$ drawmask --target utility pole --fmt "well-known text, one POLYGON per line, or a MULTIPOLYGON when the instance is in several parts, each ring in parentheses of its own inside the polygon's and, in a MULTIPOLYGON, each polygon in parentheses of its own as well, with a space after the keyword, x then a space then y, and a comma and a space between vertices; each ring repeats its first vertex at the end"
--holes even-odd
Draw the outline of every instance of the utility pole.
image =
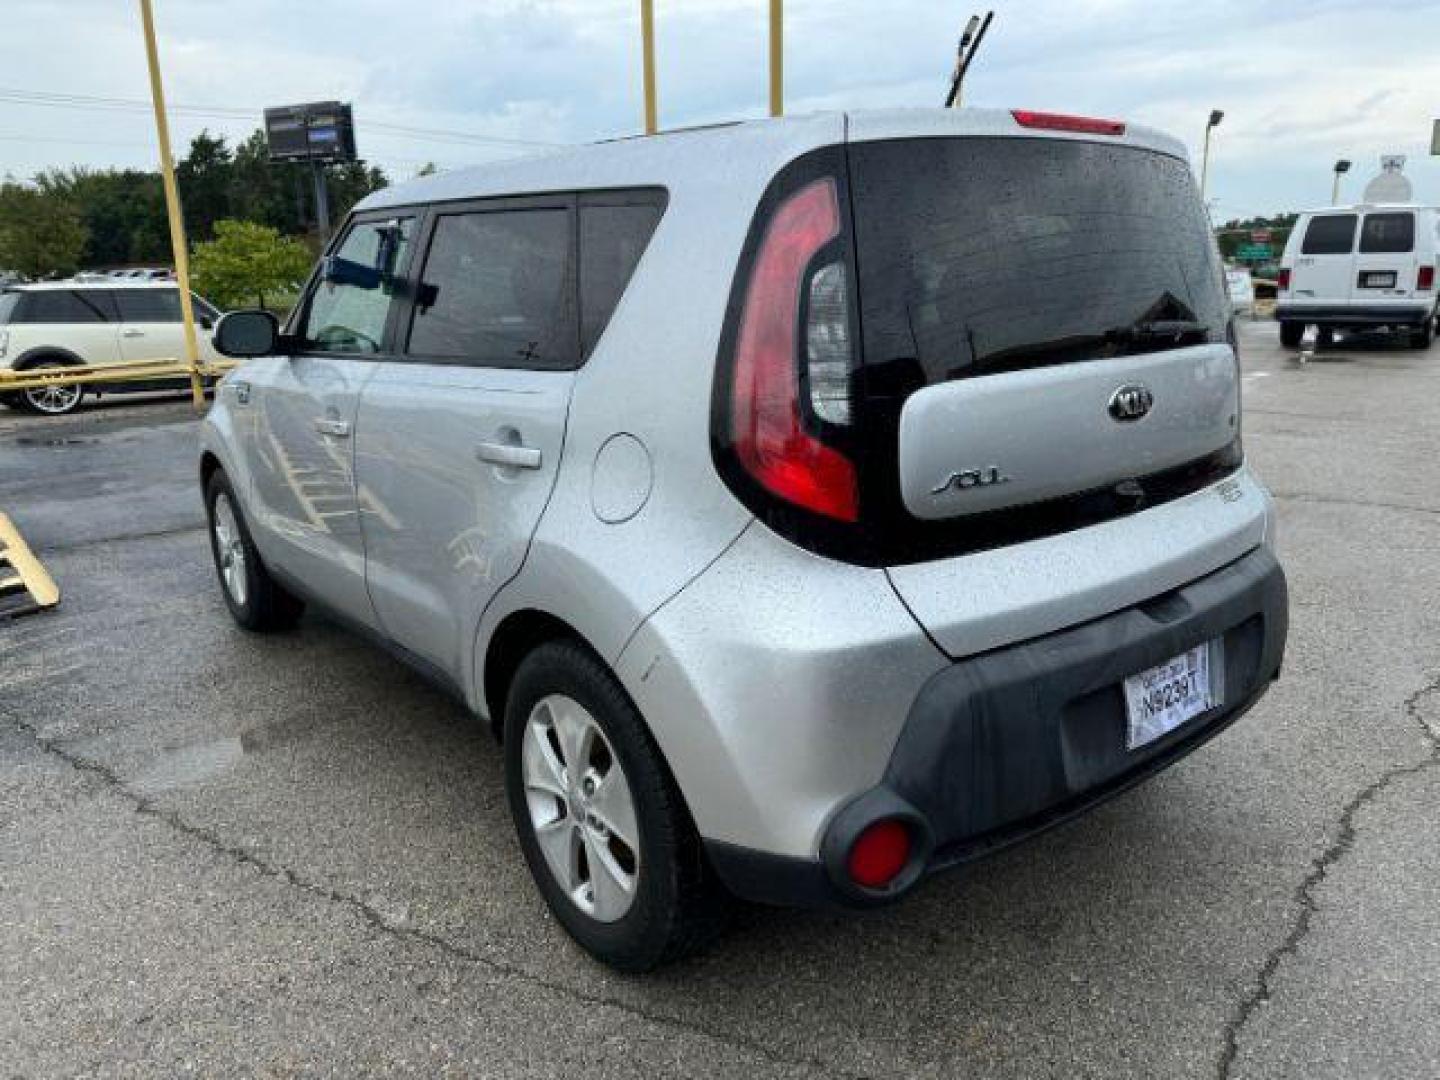
POLYGON ((198 411, 204 408, 203 387, 198 366, 198 346, 190 288, 187 244, 173 161, 163 87, 160 71, 151 0, 139 0, 151 87, 162 176, 181 311, 186 355, 194 405, 198 411))
POLYGON ((962 33, 957 50, 956 64, 951 76, 950 85, 944 104, 945 108, 960 107, 962 83, 970 65, 993 20, 994 12, 989 10, 982 20, 979 15, 972 15, 962 33))

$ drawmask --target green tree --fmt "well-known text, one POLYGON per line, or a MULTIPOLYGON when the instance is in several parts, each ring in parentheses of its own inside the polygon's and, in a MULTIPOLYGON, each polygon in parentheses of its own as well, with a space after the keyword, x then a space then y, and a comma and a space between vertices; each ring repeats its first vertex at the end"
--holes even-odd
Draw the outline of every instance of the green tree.
POLYGON ((176 165, 176 180, 183 208, 187 235, 193 240, 207 240, 213 236, 214 225, 218 220, 235 216, 231 208, 233 181, 233 159, 224 137, 214 137, 203 131, 192 140, 188 155, 176 165))
POLYGON ((310 269, 312 256, 305 244, 293 238, 283 236, 274 228, 249 221, 221 220, 214 223, 215 239, 197 244, 193 251, 192 270, 196 289, 224 308, 241 307, 252 303, 260 307, 267 307, 267 299, 273 300, 294 290, 310 269))
POLYGON ((95 170, 77 167, 67 170, 51 170, 36 177, 36 185, 43 192, 69 202, 80 214, 89 236, 81 261, 88 268, 154 263, 168 264, 170 260, 168 224, 159 174, 134 170, 95 170))
POLYGON ((80 267, 88 236, 81 214, 70 201, 51 192, 10 182, 0 185, 0 267, 34 278, 72 274, 80 267))

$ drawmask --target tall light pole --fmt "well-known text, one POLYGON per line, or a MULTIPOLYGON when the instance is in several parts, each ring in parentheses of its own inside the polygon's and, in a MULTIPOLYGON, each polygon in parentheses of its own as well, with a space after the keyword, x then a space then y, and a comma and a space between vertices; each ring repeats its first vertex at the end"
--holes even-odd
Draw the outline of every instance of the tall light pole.
POLYGON ((1217 109, 1211 111, 1205 131, 1202 161, 1200 192, 1202 199, 1202 203, 1205 202, 1208 182, 1208 169, 1211 139, 1211 132, 1220 124, 1224 117, 1223 111, 1217 109))
POLYGON ((1339 159, 1335 164, 1333 169, 1334 175, 1331 204, 1338 205, 1340 188, 1342 176, 1350 170, 1352 162, 1345 159, 1339 159))
POLYGON ((198 345, 189 282, 188 252, 181 207, 175 175, 151 0, 139 0, 139 5, 150 81, 160 163, 181 312, 185 355, 194 403, 197 410, 204 410, 204 397, 198 362, 198 345))
POLYGON ((658 115, 656 94, 653 0, 641 0, 642 60, 643 105, 645 134, 654 135, 658 129, 658 115))
POLYGON ((769 11, 769 40, 768 44, 769 70, 769 115, 774 118, 783 115, 783 0, 770 0, 769 11))

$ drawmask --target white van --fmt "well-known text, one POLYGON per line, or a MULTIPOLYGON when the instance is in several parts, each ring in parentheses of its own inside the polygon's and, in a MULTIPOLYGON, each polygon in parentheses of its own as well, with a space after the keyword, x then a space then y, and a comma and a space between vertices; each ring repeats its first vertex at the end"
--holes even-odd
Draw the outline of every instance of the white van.
POLYGON ((1336 330, 1387 329, 1407 333, 1414 348, 1427 349, 1433 340, 1437 310, 1435 280, 1440 231, 1440 211, 1410 203, 1360 205, 1302 212, 1282 255, 1276 316, 1280 323, 1282 345, 1298 347, 1306 325, 1317 325, 1324 337, 1336 330))

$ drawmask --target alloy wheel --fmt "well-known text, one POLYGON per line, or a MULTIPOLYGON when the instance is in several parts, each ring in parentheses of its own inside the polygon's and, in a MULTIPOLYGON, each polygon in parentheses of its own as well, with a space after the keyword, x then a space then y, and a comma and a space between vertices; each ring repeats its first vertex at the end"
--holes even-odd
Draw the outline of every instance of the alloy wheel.
POLYGON ((600 922, 611 923, 623 918, 635 900, 641 870, 638 826, 633 794, 619 761, 598 723, 584 707, 568 696, 555 693, 538 701, 527 719, 521 750, 524 793, 534 837, 555 880, 580 911, 600 922))
POLYGON ((213 528, 217 560, 222 580, 227 592, 236 605, 243 607, 248 599, 248 583, 246 573, 246 556, 237 520, 228 495, 222 491, 215 499, 213 528))

